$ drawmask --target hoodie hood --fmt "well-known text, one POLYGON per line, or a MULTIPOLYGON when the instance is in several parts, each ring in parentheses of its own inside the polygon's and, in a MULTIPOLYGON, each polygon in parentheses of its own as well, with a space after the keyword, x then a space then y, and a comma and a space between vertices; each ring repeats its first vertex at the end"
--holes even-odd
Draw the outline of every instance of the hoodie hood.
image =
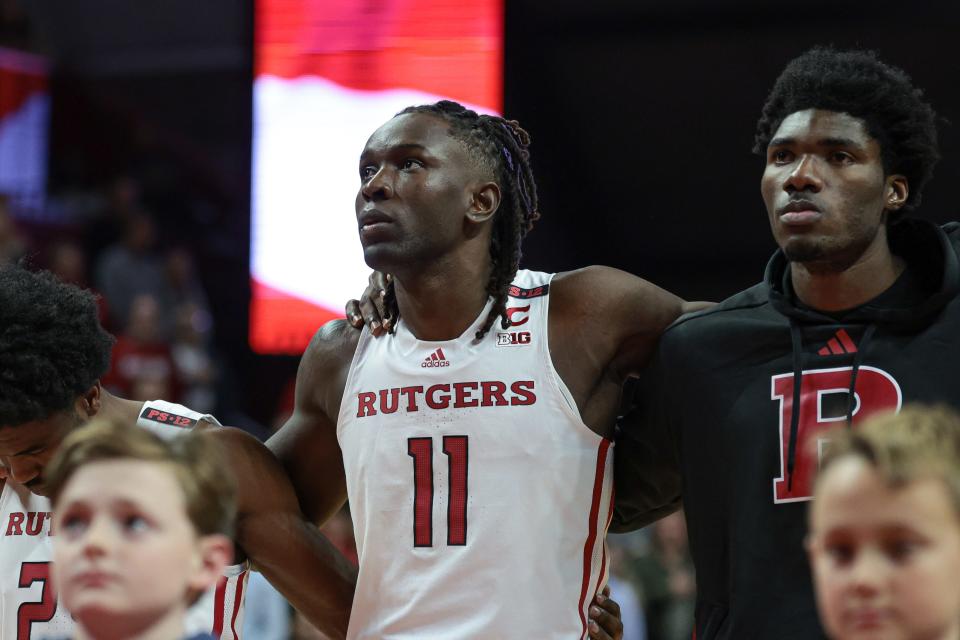
POLYGON ((957 257, 957 246, 960 242, 960 224, 952 222, 942 227, 924 220, 904 219, 891 227, 889 240, 893 253, 903 257, 924 283, 930 283, 929 294, 921 303, 903 307, 874 306, 873 301, 842 313, 839 318, 797 304, 790 277, 790 265, 782 250, 777 250, 768 263, 764 277, 770 303, 778 312, 799 324, 835 324, 839 321, 852 324, 873 325, 890 330, 906 330, 927 324, 960 290, 960 262, 957 257))

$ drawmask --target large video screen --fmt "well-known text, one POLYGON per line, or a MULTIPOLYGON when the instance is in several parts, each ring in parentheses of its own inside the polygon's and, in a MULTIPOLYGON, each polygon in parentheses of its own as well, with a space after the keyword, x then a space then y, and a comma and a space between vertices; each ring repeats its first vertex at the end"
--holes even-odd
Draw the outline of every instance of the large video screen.
POLYGON ((362 293, 369 271, 363 261, 353 204, 360 181, 356 162, 369 134, 404 107, 449 98, 486 113, 498 113, 502 108, 503 0, 257 0, 255 19, 255 67, 250 270, 251 274, 250 345, 258 353, 301 353, 319 326, 342 315, 345 301, 362 293))

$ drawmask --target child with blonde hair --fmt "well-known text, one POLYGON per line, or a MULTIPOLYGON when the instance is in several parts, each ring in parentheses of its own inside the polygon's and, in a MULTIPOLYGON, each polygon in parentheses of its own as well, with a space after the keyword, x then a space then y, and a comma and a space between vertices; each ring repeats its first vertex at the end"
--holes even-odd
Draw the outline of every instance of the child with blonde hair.
MULTIPOLYGON (((66 437, 47 472, 54 512, 54 559, 52 575, 63 604, 78 623, 76 640, 171 640, 183 637, 186 610, 204 591, 216 584, 233 551, 231 540, 236 510, 236 487, 215 447, 203 433, 191 433, 166 441, 147 431, 109 422, 94 422, 66 437)), ((206 633, 189 640, 214 638, 206 633)))
POLYGON ((960 416, 947 408, 907 407, 901 413, 882 415, 854 429, 846 429, 831 441, 822 462, 809 515, 810 530, 807 540, 821 618, 832 640, 960 640, 960 416))

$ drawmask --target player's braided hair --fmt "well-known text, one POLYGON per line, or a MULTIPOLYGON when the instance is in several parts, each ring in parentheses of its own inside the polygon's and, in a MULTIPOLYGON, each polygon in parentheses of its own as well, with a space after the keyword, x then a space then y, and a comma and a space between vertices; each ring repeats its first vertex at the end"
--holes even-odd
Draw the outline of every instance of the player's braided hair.
MULTIPOLYGON (((493 306, 483 325, 475 334, 478 341, 489 331, 498 316, 501 320, 501 326, 506 329, 511 324, 506 312, 508 290, 519 267, 522 241, 539 217, 537 191, 529 160, 530 135, 515 121, 489 115, 481 115, 455 102, 445 100, 430 105, 410 106, 396 115, 420 113, 441 117, 450 124, 450 134, 465 144, 483 166, 492 172, 501 189, 502 203, 494 218, 490 249, 492 268, 486 292, 494 298, 493 306)), ((387 288, 385 302, 387 317, 397 320, 399 313, 392 281, 387 288)))

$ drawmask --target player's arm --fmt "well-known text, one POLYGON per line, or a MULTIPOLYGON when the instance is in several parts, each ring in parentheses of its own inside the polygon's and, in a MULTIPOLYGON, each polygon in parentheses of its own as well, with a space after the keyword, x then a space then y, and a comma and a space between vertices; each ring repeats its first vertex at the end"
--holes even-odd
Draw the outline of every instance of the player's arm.
POLYGON ((677 366, 683 366, 673 356, 667 355, 672 345, 671 335, 669 331, 658 344, 649 364, 641 372, 636 385, 630 408, 625 415, 618 419, 616 443, 614 450, 614 473, 615 503, 610 532, 621 533, 639 529, 679 509, 681 505, 681 473, 676 413, 680 409, 674 401, 675 383, 670 379, 677 366))
MULTIPOLYGON (((558 325, 558 350, 551 349, 554 362, 566 382, 586 374, 590 390, 608 389, 608 393, 618 392, 626 378, 643 373, 639 386, 646 389, 660 388, 650 364, 664 330, 691 306, 678 297, 632 274, 606 267, 589 267, 581 270, 558 275, 551 286, 551 331, 558 325), (574 345, 568 354, 562 345, 574 345)), ((672 425, 657 407, 644 404, 620 422, 614 449, 615 508, 611 531, 633 530, 675 510, 679 507, 679 461, 674 451, 672 425)), ((659 399, 643 394, 645 399, 659 399)))
POLYGON ((315 626, 332 639, 345 637, 356 583, 356 569, 303 514, 292 486, 279 462, 265 446, 248 433, 229 427, 220 427, 207 430, 221 445, 238 482, 238 506, 236 540, 240 547, 274 586, 315 626))
POLYGON ((629 376, 634 376, 646 365, 663 330, 684 312, 686 303, 679 297, 641 278, 617 269, 601 266, 593 266, 557 275, 551 284, 551 351, 555 364, 566 369, 563 359, 567 355, 577 361, 568 376, 561 374, 565 381, 579 376, 585 358, 589 371, 584 373, 589 378, 611 380, 621 385, 629 376), (573 345, 569 350, 564 345, 573 345))
POLYGON ((303 511, 313 523, 322 524, 340 509, 346 500, 346 485, 341 453, 336 432, 336 423, 347 374, 359 334, 342 320, 330 322, 317 332, 301 359, 296 382, 294 411, 290 419, 268 440, 267 445, 280 462, 293 486, 303 511))

